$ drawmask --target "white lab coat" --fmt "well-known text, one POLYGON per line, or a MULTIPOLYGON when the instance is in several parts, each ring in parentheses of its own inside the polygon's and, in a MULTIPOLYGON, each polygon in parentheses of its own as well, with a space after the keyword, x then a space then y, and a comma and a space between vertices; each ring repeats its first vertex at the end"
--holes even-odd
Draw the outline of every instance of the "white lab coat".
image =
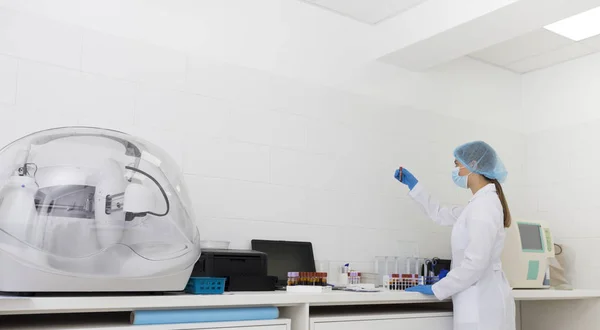
POLYGON ((421 184, 417 184, 409 194, 414 200, 420 204, 427 215, 437 223, 441 225, 453 226, 451 241, 452 249, 452 267, 447 276, 431 287, 435 295, 440 301, 452 297, 454 316, 454 330, 515 330, 515 304, 510 286, 502 271, 501 256, 506 235, 503 223, 503 210, 494 185, 489 184, 478 191, 465 207, 443 207, 426 192, 421 184))

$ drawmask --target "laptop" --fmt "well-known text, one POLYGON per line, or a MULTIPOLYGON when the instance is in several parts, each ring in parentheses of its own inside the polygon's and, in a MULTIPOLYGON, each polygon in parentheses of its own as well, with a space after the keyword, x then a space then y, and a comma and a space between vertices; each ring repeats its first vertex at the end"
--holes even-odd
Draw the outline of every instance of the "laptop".
POLYGON ((312 243, 308 242, 284 241, 265 240, 255 239, 251 241, 252 249, 267 254, 267 270, 269 276, 276 276, 278 280, 277 285, 278 288, 285 288, 287 284, 287 278, 288 272, 316 272, 312 243))

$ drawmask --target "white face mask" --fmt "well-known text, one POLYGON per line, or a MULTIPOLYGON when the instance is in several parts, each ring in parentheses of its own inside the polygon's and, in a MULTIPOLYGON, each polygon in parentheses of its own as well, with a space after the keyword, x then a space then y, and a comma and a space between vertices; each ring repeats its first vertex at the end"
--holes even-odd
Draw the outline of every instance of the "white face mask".
POLYGON ((470 173, 465 176, 461 176, 460 177, 459 172, 463 167, 455 167, 452 173, 452 177, 455 184, 460 187, 463 188, 467 189, 468 187, 468 178, 471 173, 470 173))

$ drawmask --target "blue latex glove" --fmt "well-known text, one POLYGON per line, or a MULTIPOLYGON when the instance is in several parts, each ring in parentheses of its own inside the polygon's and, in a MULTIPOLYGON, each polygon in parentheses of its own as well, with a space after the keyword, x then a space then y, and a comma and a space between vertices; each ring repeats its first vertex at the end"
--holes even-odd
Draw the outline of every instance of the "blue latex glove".
POLYGON ((394 177, 399 181, 404 184, 407 185, 411 191, 418 182, 418 180, 406 169, 401 167, 401 168, 396 170, 394 177))
POLYGON ((446 277, 446 276, 449 272, 448 270, 444 269, 442 269, 439 274, 439 280, 440 280, 446 277))
POLYGON ((433 291, 432 290, 432 285, 417 285, 419 286, 410 287, 405 289, 406 292, 418 292, 427 295, 434 295, 433 291))

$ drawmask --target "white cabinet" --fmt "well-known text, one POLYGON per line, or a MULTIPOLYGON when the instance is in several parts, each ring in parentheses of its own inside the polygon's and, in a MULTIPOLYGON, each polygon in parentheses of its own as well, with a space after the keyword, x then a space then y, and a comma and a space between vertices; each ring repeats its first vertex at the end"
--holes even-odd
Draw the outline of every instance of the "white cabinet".
MULTIPOLYGON (((289 324, 283 324, 279 325, 267 325, 247 326, 239 325, 241 326, 223 327, 217 327, 208 325, 203 327, 177 327, 177 325, 169 325, 168 329, 171 330, 290 330, 289 324)), ((153 328, 148 328, 150 330, 153 328)), ((137 327, 134 329, 138 329, 137 327)))
POLYGON ((283 318, 274 320, 252 321, 226 322, 217 322, 155 325, 131 325, 126 318, 109 316, 100 314, 91 313, 89 314, 79 314, 74 317, 70 314, 52 315, 52 317, 36 316, 30 316, 28 321, 23 321, 23 318, 13 319, 2 318, 0 314, 0 329, 23 330, 88 330, 92 329, 97 330, 291 330, 291 320, 283 318))
POLYGON ((404 330, 422 329, 453 330, 453 322, 452 313, 446 312, 414 312, 412 313, 396 313, 374 314, 361 314, 337 316, 321 316, 311 317, 310 330, 404 330))

